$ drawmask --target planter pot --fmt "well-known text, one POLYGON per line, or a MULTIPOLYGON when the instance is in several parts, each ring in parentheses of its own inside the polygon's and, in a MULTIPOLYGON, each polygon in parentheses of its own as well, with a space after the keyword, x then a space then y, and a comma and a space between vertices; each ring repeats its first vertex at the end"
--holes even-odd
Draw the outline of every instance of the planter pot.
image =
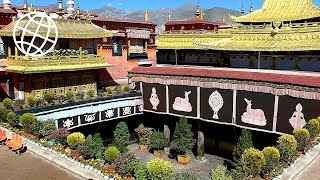
POLYGON ((270 174, 263 174, 262 178, 266 180, 270 180, 270 174))
POLYGON ((184 156, 178 155, 178 162, 181 164, 185 165, 189 163, 190 161, 190 155, 184 156))
POLYGON ((111 174, 115 174, 116 172, 116 166, 108 166, 108 172, 111 174))
POLYGON ((55 141, 53 140, 51 141, 47 141, 47 144, 51 146, 55 145, 55 141))
POLYGON ((78 150, 71 150, 71 156, 74 158, 79 156, 80 154, 78 150))
POLYGON ((145 151, 143 150, 148 150, 148 146, 144 145, 140 145, 139 148, 140 146, 140 150, 145 151))
POLYGON ((161 158, 164 154, 164 151, 158 151, 154 150, 154 156, 161 158))

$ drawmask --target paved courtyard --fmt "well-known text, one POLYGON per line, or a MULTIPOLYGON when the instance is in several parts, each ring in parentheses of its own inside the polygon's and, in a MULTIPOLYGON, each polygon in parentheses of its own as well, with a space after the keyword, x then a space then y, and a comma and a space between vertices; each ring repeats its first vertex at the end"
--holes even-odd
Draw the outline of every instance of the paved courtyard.
POLYGON ((37 156, 30 152, 26 152, 24 155, 19 156, 10 150, 6 151, 8 147, 2 146, 0 149, 0 158, 1 162, 0 175, 0 179, 5 180, 5 179, 9 180, 56 180, 60 179, 67 180, 78 180, 79 178, 64 170, 37 156))
MULTIPOLYGON (((205 154, 206 160, 202 162, 198 161, 193 155, 191 158, 191 162, 187 165, 183 165, 178 163, 177 160, 168 158, 168 154, 166 154, 161 158, 169 161, 174 165, 175 171, 176 172, 178 172, 182 170, 189 170, 194 173, 198 175, 198 178, 199 176, 201 180, 211 180, 210 173, 212 168, 224 163, 225 159, 222 158, 217 156, 205 154)), ((134 145, 130 145, 130 149, 135 152, 136 156, 140 161, 141 162, 146 163, 155 158, 156 158, 153 154, 148 152, 149 151, 143 151, 139 150, 139 148, 137 144, 132 144, 134 145)))

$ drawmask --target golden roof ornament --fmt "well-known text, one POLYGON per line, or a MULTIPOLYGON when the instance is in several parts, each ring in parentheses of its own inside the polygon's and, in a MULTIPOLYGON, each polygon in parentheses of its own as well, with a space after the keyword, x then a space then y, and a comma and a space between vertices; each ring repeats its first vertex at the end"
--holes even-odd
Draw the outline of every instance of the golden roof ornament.
POLYGON ((244 4, 242 4, 241 15, 242 16, 243 16, 245 12, 244 8, 244 4))
POLYGON ((253 11, 253 3, 251 1, 249 13, 252 13, 253 11))
POLYGON ((225 23, 226 19, 225 15, 223 15, 222 18, 222 23, 225 23))
POLYGON ((22 13, 24 14, 28 13, 28 9, 27 0, 24 0, 23 10, 22 13))
POLYGON ((61 16, 64 15, 64 11, 63 4, 62 0, 59 0, 57 11, 57 15, 58 13, 59 17, 63 17, 61 16))
POLYGON ((200 19, 203 19, 204 14, 202 10, 200 14, 200 19))
POLYGON ((171 13, 169 13, 168 16, 168 21, 171 21, 171 13))
POLYGON ((196 18, 200 18, 201 14, 200 10, 200 6, 198 2, 196 13, 195 14, 196 18))
POLYGON ((145 10, 145 14, 144 19, 146 21, 148 21, 148 10, 145 10))

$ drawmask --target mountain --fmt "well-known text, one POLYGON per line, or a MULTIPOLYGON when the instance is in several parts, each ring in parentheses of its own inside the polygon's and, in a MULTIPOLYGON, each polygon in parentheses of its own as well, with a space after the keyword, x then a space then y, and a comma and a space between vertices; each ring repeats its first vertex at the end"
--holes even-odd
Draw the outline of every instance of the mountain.
MULTIPOLYGON (((197 5, 192 3, 187 3, 177 8, 161 8, 149 11, 149 20, 158 24, 158 28, 164 29, 164 25, 167 21, 169 12, 171 15, 171 21, 180 20, 185 20, 193 18, 197 7, 197 5)), ((111 7, 107 6, 101 7, 103 8, 93 10, 101 17, 118 18, 130 19, 139 20, 143 20, 144 18, 145 10, 125 10, 111 7)), ((218 7, 214 7, 209 9, 201 9, 204 14, 204 19, 220 22, 222 21, 222 17, 225 16, 227 25, 233 23, 229 18, 228 14, 236 16, 240 16, 240 12, 224 8, 218 7)))

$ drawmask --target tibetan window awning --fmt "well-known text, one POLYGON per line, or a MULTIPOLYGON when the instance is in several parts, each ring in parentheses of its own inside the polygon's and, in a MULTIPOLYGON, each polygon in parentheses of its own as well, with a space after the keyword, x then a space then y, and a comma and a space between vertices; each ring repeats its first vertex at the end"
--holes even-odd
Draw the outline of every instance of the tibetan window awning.
POLYGON ((129 38, 144 39, 150 39, 150 31, 146 30, 131 29, 127 29, 126 31, 127 33, 127 37, 129 38))

